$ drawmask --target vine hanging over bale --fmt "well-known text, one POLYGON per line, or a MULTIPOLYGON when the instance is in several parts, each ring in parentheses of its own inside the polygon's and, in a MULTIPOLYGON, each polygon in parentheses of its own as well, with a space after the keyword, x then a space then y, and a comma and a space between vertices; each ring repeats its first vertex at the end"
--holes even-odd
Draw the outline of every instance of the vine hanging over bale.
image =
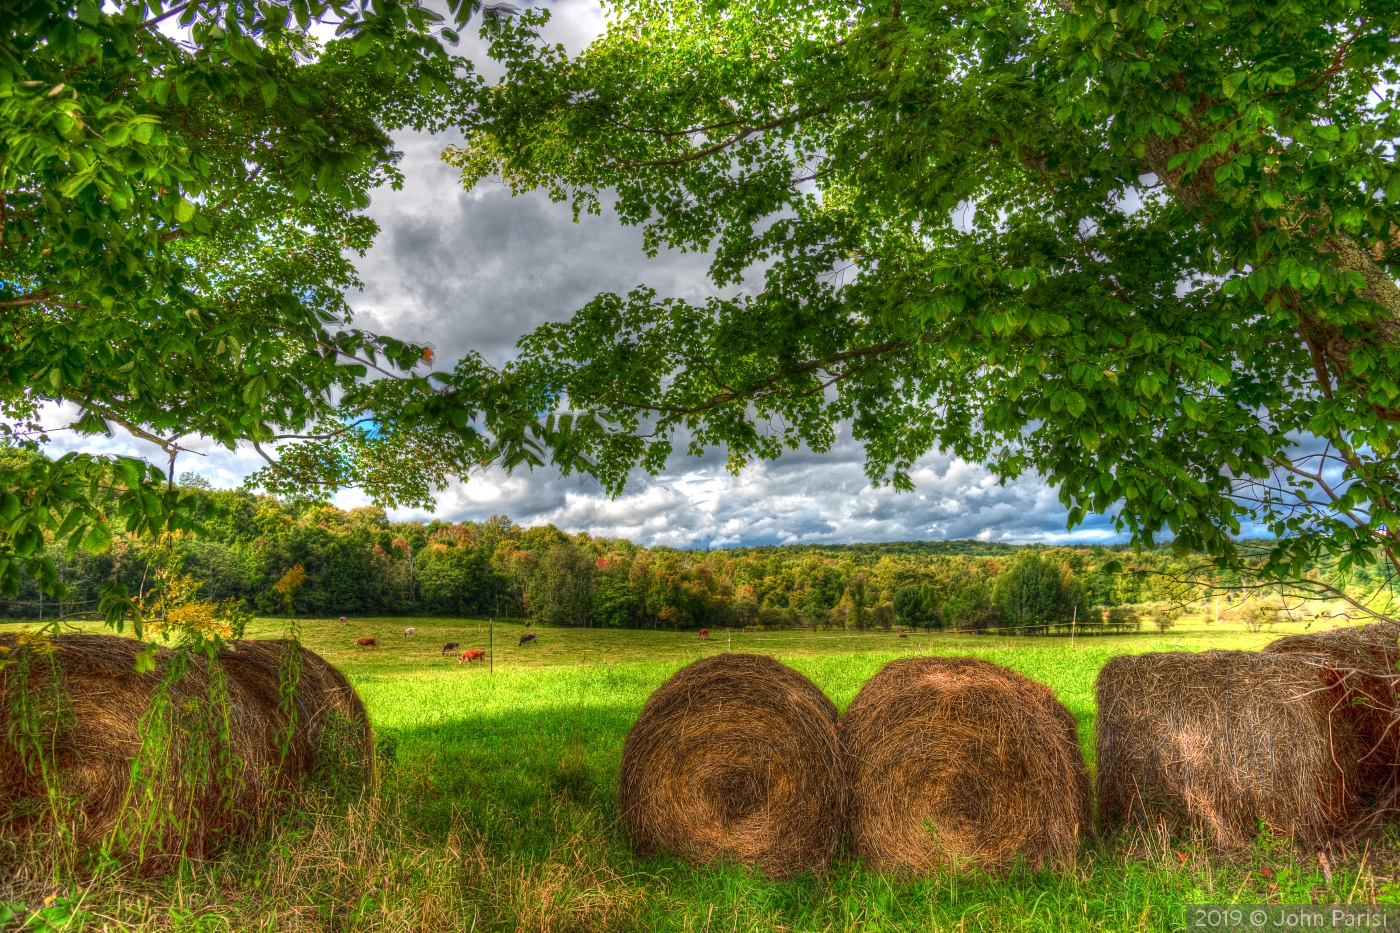
POLYGON ((836 707, 809 679, 770 658, 744 654, 724 654, 698 661, 682 669, 652 694, 625 741, 619 792, 620 807, 639 854, 663 850, 702 863, 728 858, 758 867, 771 877, 787 877, 805 869, 824 870, 833 852, 841 824, 843 798, 836 707))
POLYGON ((1049 689, 1005 668, 973 658, 914 657, 892 661, 867 682, 847 710, 842 734, 850 798, 850 839, 855 852, 881 870, 925 874, 973 863, 990 870, 1005 870, 1020 857, 1034 867, 1071 862, 1090 825, 1089 782, 1073 716, 1055 700, 1049 689))
POLYGON ((1258 820, 1274 835, 1289 837, 1302 846, 1318 847, 1347 834, 1365 810, 1360 790, 1361 761, 1368 745, 1351 717, 1340 714, 1328 683, 1326 657, 1317 654, 1209 651, 1200 653, 1163 653, 1113 658, 1102 670, 1097 681, 1097 790, 1100 824, 1104 832, 1145 824, 1167 835, 1193 829, 1224 850, 1244 850, 1255 840, 1258 820))
MULTIPOLYGON (((347 720, 352 754, 367 769, 368 725, 362 706, 345 680, 322 660, 291 642, 235 642, 212 667, 203 655, 159 648, 153 671, 137 672, 137 658, 144 646, 134 639, 99 635, 64 635, 42 640, 49 664, 11 665, 0 671, 0 832, 12 838, 68 829, 80 850, 101 844, 109 853, 152 866, 183 857, 202 857, 213 842, 253 832, 279 811, 286 793, 317 768, 327 722, 347 720), (33 696, 60 698, 55 712, 44 719, 43 745, 36 747, 17 713, 33 696), (294 653, 301 663, 303 674, 287 695, 295 720, 278 684, 280 659, 294 653)), ((10 657, 35 650, 13 636, 0 636, 0 645, 10 657)))
POLYGON ((1325 658, 1324 682, 1330 684, 1334 714, 1347 719, 1365 744, 1357 764, 1361 795, 1370 803, 1366 813, 1357 820, 1352 831, 1361 834, 1396 813, 1400 791, 1400 698, 1396 697, 1400 679, 1400 623, 1376 623, 1355 628, 1346 626, 1315 633, 1306 633, 1277 639, 1263 650, 1268 653, 1310 654, 1325 658))
POLYGON ((356 691, 342 673, 316 653, 290 640, 241 640, 230 643, 227 650, 219 653, 219 662, 230 678, 257 695, 261 707, 276 710, 279 728, 275 743, 282 763, 278 773, 285 784, 307 776, 352 787, 367 780, 373 760, 373 740, 366 709, 356 691))

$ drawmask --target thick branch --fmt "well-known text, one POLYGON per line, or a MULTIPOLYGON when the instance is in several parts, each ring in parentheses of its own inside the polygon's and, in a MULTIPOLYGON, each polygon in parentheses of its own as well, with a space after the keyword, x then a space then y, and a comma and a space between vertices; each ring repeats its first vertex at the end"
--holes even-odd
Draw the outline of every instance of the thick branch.
POLYGON ((38 292, 34 292, 17 299, 4 301, 0 301, 0 308, 12 308, 25 307, 45 303, 54 296, 53 290, 43 290, 38 292))
POLYGON ((715 143, 684 155, 665 159, 643 160, 611 163, 603 167, 623 171, 641 167, 670 166, 679 165, 701 160, 715 153, 723 150, 747 138, 755 133, 767 131, 828 113, 832 107, 828 106, 789 115, 760 124, 750 125, 715 143))
POLYGON ((809 361, 769 375, 759 382, 752 383, 737 390, 728 389, 703 402, 688 407, 620 401, 620 404, 641 410, 659 412, 682 416, 697 414, 744 398, 753 398, 783 379, 827 368, 835 364, 855 359, 864 359, 894 350, 904 349, 912 343, 912 338, 838 353, 819 360, 809 361))

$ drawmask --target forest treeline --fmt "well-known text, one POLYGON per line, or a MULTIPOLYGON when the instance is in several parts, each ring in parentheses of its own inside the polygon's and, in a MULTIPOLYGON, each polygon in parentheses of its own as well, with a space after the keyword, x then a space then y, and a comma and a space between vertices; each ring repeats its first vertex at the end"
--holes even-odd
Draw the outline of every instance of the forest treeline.
MULTIPOLYGON (((197 498, 203 533, 181 535, 174 543, 185 573, 202 584, 204 595, 216 601, 234 597, 261 614, 312 616, 410 615, 530 617, 546 624, 622 627, 742 627, 888 628, 896 624, 932 629, 975 630, 1111 623, 1115 627, 1136 626, 1138 614, 1118 608, 1181 600, 1188 562, 1166 550, 1135 554, 1121 548, 1017 546, 971 541, 769 546, 707 551, 641 547, 627 540, 561 532, 552 526, 522 528, 501 515, 482 522, 393 522, 377 507, 342 510, 324 502, 285 501, 240 490, 214 490, 192 475, 185 485, 197 498), (304 569, 305 581, 289 593, 273 588, 294 566, 304 569)), ((152 545, 124 536, 102 554, 53 555, 68 593, 62 601, 44 600, 30 579, 14 600, 0 602, 0 613, 11 618, 48 618, 95 613, 102 587, 115 579, 138 595, 151 581, 152 545)))

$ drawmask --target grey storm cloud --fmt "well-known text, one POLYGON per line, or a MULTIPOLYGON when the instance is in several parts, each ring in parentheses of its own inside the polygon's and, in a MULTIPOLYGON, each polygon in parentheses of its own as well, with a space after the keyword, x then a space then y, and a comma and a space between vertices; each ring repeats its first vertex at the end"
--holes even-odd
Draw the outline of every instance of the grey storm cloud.
POLYGON ((435 344, 440 359, 454 359, 473 349, 498 364, 510 356, 518 339, 544 322, 565 320, 597 294, 607 291, 623 293, 645 283, 665 295, 698 300, 713 292, 706 279, 708 256, 669 250, 650 260, 644 255, 640 230, 623 226, 609 209, 601 216, 584 215, 574 224, 570 207, 536 192, 514 197, 503 185, 486 181, 470 192, 462 191, 456 171, 438 157, 448 140, 411 134, 399 140, 407 182, 401 191, 380 191, 369 208, 382 230, 374 247, 358 265, 366 288, 350 296, 358 324, 435 344))
MULTIPOLYGON (((819 454, 804 449, 729 475, 722 450, 695 459, 676 454, 660 476, 637 475, 619 498, 610 499, 596 483, 548 470, 506 472, 490 468, 441 492, 434 517, 451 520, 478 519, 502 513, 525 525, 552 523, 565 529, 678 547, 971 538, 1008 542, 1120 540, 1107 519, 1095 518, 1067 534, 1065 510, 1047 484, 1032 475, 1001 485, 984 468, 934 452, 917 462, 912 494, 872 485, 862 471, 862 451, 844 430, 832 450, 819 454)), ((357 264, 366 287, 349 295, 357 325, 434 345, 442 366, 473 350, 498 364, 514 356, 516 340, 544 322, 566 319, 601 291, 625 292, 644 283, 663 295, 698 300, 716 292, 706 277, 709 256, 669 251, 650 259, 644 255, 640 230, 622 225, 611 211, 574 222, 570 207, 536 193, 514 197, 497 181, 464 192, 454 169, 440 161, 443 148, 458 138, 400 135, 404 189, 376 191, 369 212, 382 227, 375 245, 357 264)), ((234 486, 263 463, 252 450, 226 451, 209 441, 181 441, 200 453, 182 454, 176 471, 196 470, 218 486, 234 486)), ((576 53, 603 26, 597 3, 571 0, 553 4, 552 38, 576 53)), ((71 450, 134 453, 166 466, 156 447, 127 437, 82 438, 61 430, 54 434, 54 454, 71 450)), ((494 76, 478 40, 465 40, 462 50, 488 78, 494 76)), ((77 412, 54 409, 45 420, 56 427, 74 421, 77 412)), ((335 498, 345 508, 365 502, 353 490, 335 498)), ((429 514, 404 510, 395 517, 429 519, 429 514)))

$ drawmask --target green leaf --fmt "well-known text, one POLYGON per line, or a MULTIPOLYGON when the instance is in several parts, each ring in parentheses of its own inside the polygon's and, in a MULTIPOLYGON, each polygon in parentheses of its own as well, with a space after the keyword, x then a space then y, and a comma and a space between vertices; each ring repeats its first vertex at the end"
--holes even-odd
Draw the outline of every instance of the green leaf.
POLYGON ((112 539, 111 529, 105 521, 99 521, 94 522, 83 541, 83 547, 89 552, 95 554, 105 553, 110 547, 112 539))
POLYGON ((195 216, 195 206, 185 198, 181 197, 178 201, 174 209, 174 217, 177 222, 182 223, 187 223, 195 216))
POLYGON ((156 668, 156 660, 159 649, 158 644, 152 643, 146 646, 134 656, 134 669, 136 673, 153 673, 156 668))

